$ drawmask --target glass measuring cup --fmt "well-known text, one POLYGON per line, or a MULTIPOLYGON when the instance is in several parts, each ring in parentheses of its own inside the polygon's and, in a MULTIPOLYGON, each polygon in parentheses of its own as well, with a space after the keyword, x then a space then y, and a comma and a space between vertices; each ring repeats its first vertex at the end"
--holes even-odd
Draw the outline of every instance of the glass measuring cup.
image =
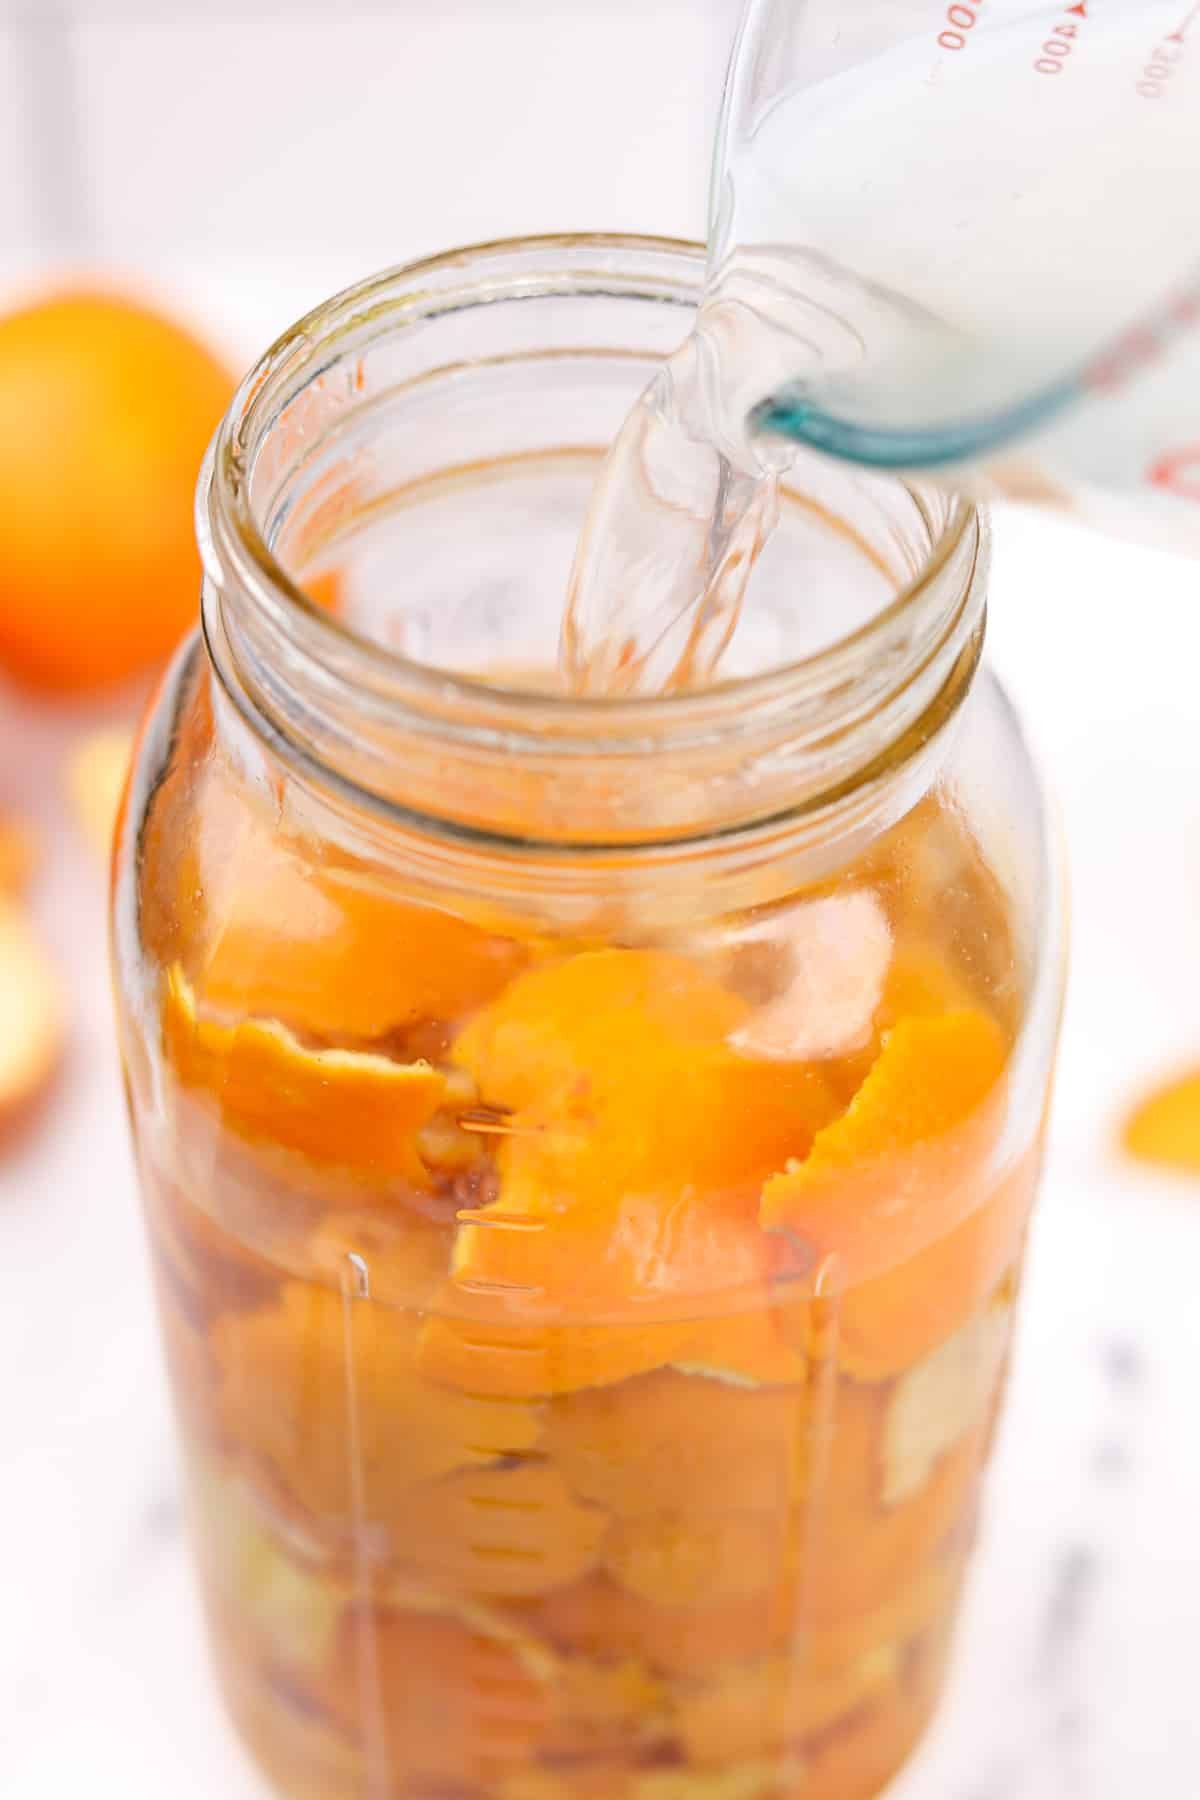
POLYGON ((1013 0, 750 0, 734 54, 715 166, 712 241, 714 280, 734 280, 747 264, 770 264, 796 302, 791 328, 797 351, 797 373, 755 408, 753 426, 874 467, 948 470, 956 483, 1038 498, 1200 548, 1200 275, 1193 178, 1200 155, 1200 7, 1191 0, 1078 0, 1052 8, 1013 0))

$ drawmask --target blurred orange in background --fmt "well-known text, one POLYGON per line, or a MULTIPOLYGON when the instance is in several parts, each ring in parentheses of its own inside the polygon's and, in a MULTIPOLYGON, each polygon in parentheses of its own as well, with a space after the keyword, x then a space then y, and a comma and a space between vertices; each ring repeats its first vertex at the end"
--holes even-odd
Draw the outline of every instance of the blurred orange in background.
POLYGON ((201 459, 232 394, 234 379, 215 356, 180 326, 130 298, 81 290, 61 292, 0 318, 0 667, 25 684, 57 693, 89 691, 120 681, 167 655, 197 614, 200 568, 193 527, 193 497, 201 459))
MULTIPOLYGON (((0 318, 0 673, 46 696, 79 696, 114 687, 163 660, 197 617, 201 573, 193 526, 193 497, 201 459, 232 394, 233 378, 217 358, 182 327, 133 299, 97 290, 63 288, 0 318)), ((0 814, 0 1128, 27 1117, 61 1061, 66 1021, 65 993, 28 914, 29 883, 37 861, 37 841, 24 823, 0 814)), ((119 729, 86 738, 69 766, 68 779, 77 818, 99 853, 106 857, 129 752, 129 733, 119 729)))

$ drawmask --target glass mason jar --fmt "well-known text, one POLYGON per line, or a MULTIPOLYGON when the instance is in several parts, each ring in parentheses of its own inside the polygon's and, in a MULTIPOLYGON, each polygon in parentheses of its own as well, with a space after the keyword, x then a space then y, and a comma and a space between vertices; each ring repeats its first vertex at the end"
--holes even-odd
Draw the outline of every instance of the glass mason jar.
POLYGON ((133 1124, 212 1637, 232 1715, 282 1794, 511 1800, 869 1800, 920 1739, 939 1692, 1005 1367, 1056 1036, 1063 956, 1057 882, 1038 785, 1010 710, 980 664, 988 559, 987 524, 969 504, 815 461, 796 470, 723 686, 659 699, 577 700, 554 687, 556 640, 573 547, 600 455, 656 362, 687 332, 704 278, 699 252, 654 240, 567 238, 465 251, 386 276, 334 301, 281 340, 242 387, 202 476, 203 630, 176 659, 145 725, 118 851, 113 931, 133 1124))

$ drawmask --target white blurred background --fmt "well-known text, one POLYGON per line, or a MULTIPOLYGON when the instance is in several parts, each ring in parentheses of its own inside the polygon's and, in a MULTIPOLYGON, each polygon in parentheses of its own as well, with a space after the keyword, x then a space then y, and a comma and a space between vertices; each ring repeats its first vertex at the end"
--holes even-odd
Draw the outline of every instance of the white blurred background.
POLYGON ((330 0, 8 0, 0 5, 0 249, 18 275, 32 258, 101 259, 151 274, 240 342, 283 328, 304 308, 366 273, 429 252, 494 237, 566 229, 626 229, 699 237, 704 233, 710 134, 739 7, 733 0, 330 0))

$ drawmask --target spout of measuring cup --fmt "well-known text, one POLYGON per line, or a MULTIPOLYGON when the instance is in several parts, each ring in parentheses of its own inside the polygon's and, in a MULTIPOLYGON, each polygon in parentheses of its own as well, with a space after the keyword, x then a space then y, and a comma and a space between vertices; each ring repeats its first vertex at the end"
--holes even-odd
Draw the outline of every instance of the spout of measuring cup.
POLYGON ((1033 436, 1080 394, 1079 383, 1073 378, 1000 411, 975 417, 906 426, 874 423, 831 411, 807 383, 784 387, 754 406, 747 423, 752 436, 790 440, 841 460, 883 470, 931 470, 978 465, 1014 443, 1033 436))

